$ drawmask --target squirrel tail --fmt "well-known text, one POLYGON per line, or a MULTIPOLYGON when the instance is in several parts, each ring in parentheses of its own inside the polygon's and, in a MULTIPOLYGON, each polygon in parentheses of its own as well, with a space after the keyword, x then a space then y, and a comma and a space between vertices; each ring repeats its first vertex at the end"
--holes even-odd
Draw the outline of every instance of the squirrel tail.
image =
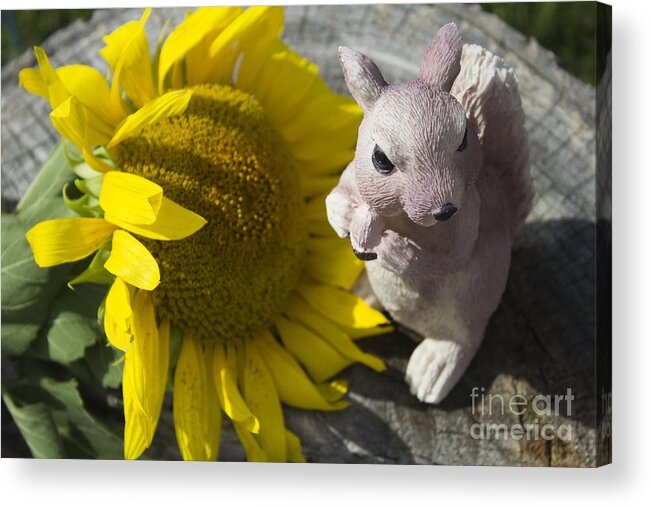
POLYGON ((532 206, 532 185, 529 171, 528 146, 524 112, 522 108, 517 81, 512 68, 508 67, 503 60, 478 45, 464 45, 462 54, 461 70, 453 85, 451 92, 464 107, 470 120, 474 122, 482 147, 485 165, 496 171, 496 177, 502 181, 509 204, 512 237, 522 226, 532 206))

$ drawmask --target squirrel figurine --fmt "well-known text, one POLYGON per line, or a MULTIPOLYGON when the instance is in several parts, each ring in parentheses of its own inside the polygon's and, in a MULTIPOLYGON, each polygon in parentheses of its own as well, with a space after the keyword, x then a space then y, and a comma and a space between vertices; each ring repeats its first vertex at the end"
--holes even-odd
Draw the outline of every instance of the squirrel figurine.
POLYGON ((499 58, 478 45, 463 45, 457 25, 450 23, 441 28, 425 52, 417 80, 389 86, 373 60, 351 48, 339 47, 339 56, 348 90, 364 112, 354 157, 325 201, 329 222, 341 238, 349 237, 355 255, 366 262, 367 279, 376 298, 395 321, 424 337, 410 357, 405 375, 412 393, 426 403, 440 403, 460 379, 480 345, 489 319, 501 300, 509 272, 513 239, 530 211, 532 198, 525 119, 514 72, 499 58))

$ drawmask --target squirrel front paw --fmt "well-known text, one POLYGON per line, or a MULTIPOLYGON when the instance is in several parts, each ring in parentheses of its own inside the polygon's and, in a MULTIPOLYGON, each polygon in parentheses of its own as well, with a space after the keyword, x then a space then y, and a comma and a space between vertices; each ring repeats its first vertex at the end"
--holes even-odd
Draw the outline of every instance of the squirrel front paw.
POLYGON ((352 200, 346 190, 337 187, 326 197, 326 207, 329 223, 341 238, 350 237, 351 246, 356 256, 362 260, 374 260, 377 256, 374 251, 381 239, 384 221, 364 203, 360 203, 352 200))
POLYGON ((411 274, 414 258, 414 248, 408 239, 391 230, 384 231, 379 245, 376 251, 382 267, 394 273, 401 275, 406 275, 411 274))
POLYGON ((463 374, 473 354, 468 354, 462 345, 452 341, 427 338, 416 347, 409 360, 406 372, 406 380, 410 387, 411 393, 421 401, 434 404, 440 403, 457 383, 463 374))
POLYGON ((355 210, 355 206, 352 201, 343 191, 336 188, 326 197, 326 207, 327 217, 330 224, 340 238, 347 238, 350 234, 350 226, 355 210))

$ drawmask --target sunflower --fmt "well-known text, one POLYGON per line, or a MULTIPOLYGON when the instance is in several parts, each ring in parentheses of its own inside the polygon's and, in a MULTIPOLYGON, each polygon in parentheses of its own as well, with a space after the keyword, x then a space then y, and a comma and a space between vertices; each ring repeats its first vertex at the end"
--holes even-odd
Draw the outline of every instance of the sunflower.
POLYGON ((313 65, 282 42, 283 12, 280 7, 199 8, 159 41, 152 58, 144 27, 151 10, 107 35, 100 54, 110 67, 107 78, 94 68, 77 64, 53 69, 41 48, 34 48, 39 68, 21 71, 20 85, 50 101, 53 127, 80 151, 76 199, 64 187, 64 198, 81 216, 39 222, 27 235, 38 265, 47 266, 79 260, 96 253, 86 270, 69 283, 92 282, 110 284, 104 307, 104 327, 109 343, 124 352, 123 391, 125 423, 124 456, 135 460, 150 446, 159 419, 169 371, 173 371, 173 415, 179 450, 185 460, 217 460, 223 413, 230 419, 250 461, 303 461, 298 437, 285 427, 282 404, 304 409, 328 411, 346 408, 347 383, 331 378, 356 361, 378 371, 385 369, 381 360, 362 351, 353 340, 389 330, 387 319, 349 291, 364 267, 327 225, 324 199, 353 153, 362 111, 349 99, 331 92, 313 65), (182 334, 181 350, 176 360, 170 352, 170 334, 182 334))

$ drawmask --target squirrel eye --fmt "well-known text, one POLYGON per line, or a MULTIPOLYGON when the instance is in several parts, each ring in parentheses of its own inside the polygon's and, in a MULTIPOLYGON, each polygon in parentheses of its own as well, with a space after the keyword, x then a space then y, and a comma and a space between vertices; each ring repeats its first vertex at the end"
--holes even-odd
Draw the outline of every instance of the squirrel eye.
POLYGON ((460 145, 457 149, 458 152, 464 151, 467 146, 467 136, 468 132, 467 125, 464 134, 463 139, 460 145))
POLYGON ((375 145, 372 156, 372 162, 375 168, 379 173, 386 174, 390 173, 394 168, 394 164, 390 161, 386 155, 378 145, 375 145))

